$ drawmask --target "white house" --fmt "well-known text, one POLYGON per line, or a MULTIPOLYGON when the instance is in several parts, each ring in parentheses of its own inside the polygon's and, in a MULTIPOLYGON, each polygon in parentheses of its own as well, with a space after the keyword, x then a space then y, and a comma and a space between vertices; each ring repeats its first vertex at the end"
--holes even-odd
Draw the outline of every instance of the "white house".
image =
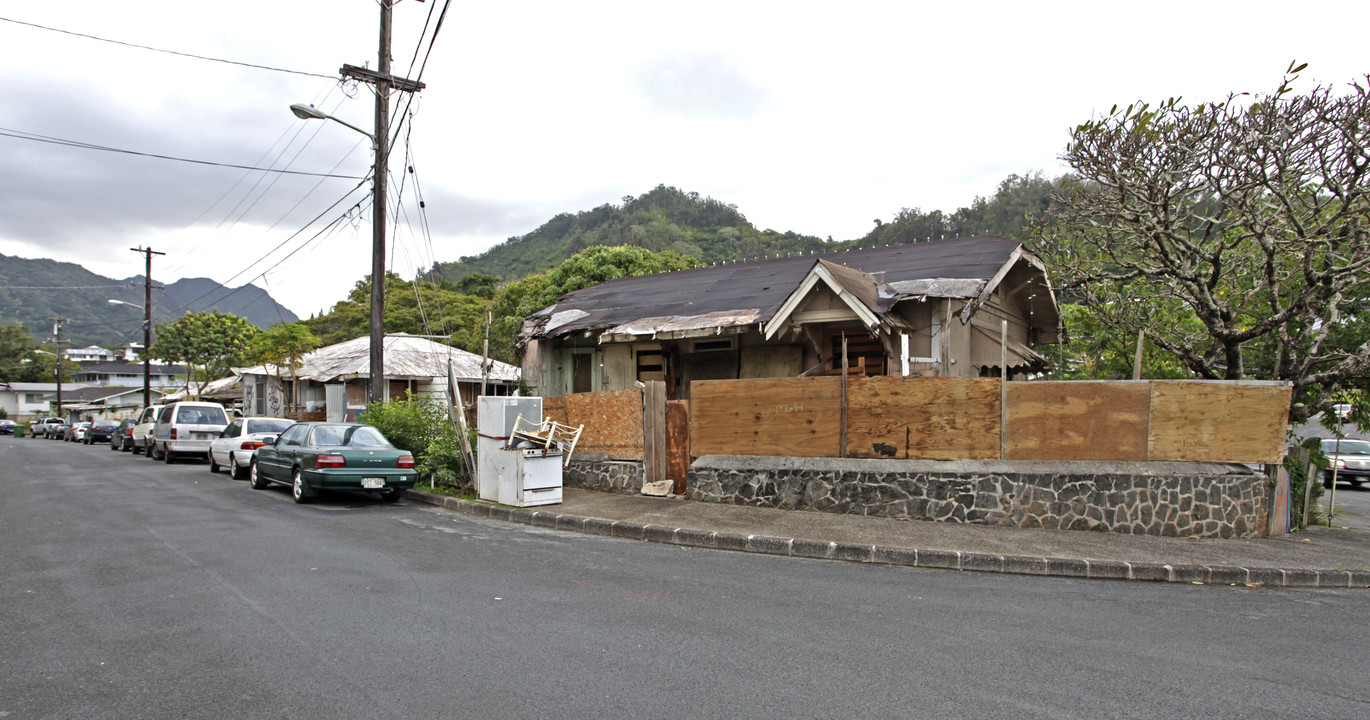
MULTIPOLYGON (((52 410, 50 398, 56 397, 57 383, 10 382, 12 383, 0 383, 0 405, 6 412, 10 419, 19 420, 30 420, 50 415, 52 410)), ((86 386, 81 384, 63 383, 64 401, 68 391, 75 391, 86 386)))
MULTIPOLYGON (((464 402, 471 403, 478 394, 482 379, 481 356, 423 338, 401 333, 387 334, 384 340, 386 398, 403 398, 406 392, 419 396, 446 397, 449 362, 464 402)), ((303 367, 296 370, 298 406, 302 411, 333 422, 355 418, 366 406, 366 391, 370 376, 369 337, 363 337, 315 350, 303 359, 303 367)), ((289 372, 260 365, 235 370, 242 382, 242 410, 249 415, 281 416, 287 413, 289 372)), ((511 395, 518 383, 520 372, 516 366, 492 360, 486 378, 488 395, 511 395)))

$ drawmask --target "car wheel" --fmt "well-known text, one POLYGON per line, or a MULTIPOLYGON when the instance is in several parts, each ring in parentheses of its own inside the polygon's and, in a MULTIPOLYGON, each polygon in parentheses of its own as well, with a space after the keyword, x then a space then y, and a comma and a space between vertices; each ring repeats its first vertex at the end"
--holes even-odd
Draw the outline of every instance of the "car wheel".
POLYGON ((247 474, 247 469, 236 462, 236 457, 232 454, 230 454, 228 468, 229 468, 230 476, 235 480, 241 480, 245 478, 247 474))
POLYGON ((391 503, 397 502, 402 496, 402 490, 398 489, 390 489, 382 492, 381 494, 381 498, 384 502, 391 503))
POLYGON ((260 475, 257 462, 254 460, 249 467, 249 477, 250 487, 254 489, 264 489, 269 485, 269 481, 264 477, 260 475))
POLYGON ((216 474, 219 472, 220 468, 211 451, 208 453, 209 463, 209 469, 212 474, 216 474))
POLYGON ((317 493, 309 488, 302 476, 301 470, 297 468, 293 471, 292 478, 292 495, 295 502, 299 504, 305 504, 311 501, 317 493))

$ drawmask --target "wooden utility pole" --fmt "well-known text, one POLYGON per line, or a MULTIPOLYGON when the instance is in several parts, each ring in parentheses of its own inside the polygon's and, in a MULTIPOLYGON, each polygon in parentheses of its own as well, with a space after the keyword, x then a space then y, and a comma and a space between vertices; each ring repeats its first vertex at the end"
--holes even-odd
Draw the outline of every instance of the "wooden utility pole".
POLYGON ((140 248, 130 248, 130 250, 146 255, 145 280, 145 293, 143 329, 144 338, 143 351, 143 408, 151 406, 150 371, 150 350, 152 321, 151 308, 151 296, 153 285, 151 278, 152 260, 153 255, 165 255, 166 253, 154 251, 150 248, 140 248))
POLYGON ((55 349, 56 365, 55 375, 56 379, 56 400, 57 406, 55 415, 63 418, 62 411, 63 407, 62 392, 62 366, 63 356, 62 347, 65 343, 61 338, 61 325, 68 320, 63 317, 52 318, 55 349))
POLYGON ((368 404, 385 399, 384 336, 385 270, 387 207, 386 193, 389 149, 389 96, 392 89, 410 92, 422 90, 422 83, 390 75, 391 17, 394 0, 379 0, 381 12, 377 71, 344 64, 341 70, 342 75, 373 85, 375 93, 375 116, 373 186, 373 240, 372 253, 368 404))

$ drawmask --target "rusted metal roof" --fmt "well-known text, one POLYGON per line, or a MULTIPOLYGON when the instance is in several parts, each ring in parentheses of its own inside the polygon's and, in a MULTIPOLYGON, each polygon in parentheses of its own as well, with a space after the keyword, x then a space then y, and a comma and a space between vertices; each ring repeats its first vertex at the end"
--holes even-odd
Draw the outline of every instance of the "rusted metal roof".
MULTIPOLYGON (((887 305, 894 296, 972 297, 964 293, 972 282, 981 287, 998 273, 1021 243, 1003 237, 984 235, 816 255, 793 256, 620 279, 568 293, 526 320, 520 338, 569 336, 580 332, 605 333, 607 339, 665 333, 667 327, 687 328, 691 335, 706 331, 735 332, 747 326, 768 321, 820 260, 843 269, 841 282, 845 286, 870 288, 877 278, 876 296, 870 298, 872 310, 887 305), (900 290, 900 283, 922 281, 914 293, 900 290)), ((863 303, 871 292, 862 290, 863 303)))

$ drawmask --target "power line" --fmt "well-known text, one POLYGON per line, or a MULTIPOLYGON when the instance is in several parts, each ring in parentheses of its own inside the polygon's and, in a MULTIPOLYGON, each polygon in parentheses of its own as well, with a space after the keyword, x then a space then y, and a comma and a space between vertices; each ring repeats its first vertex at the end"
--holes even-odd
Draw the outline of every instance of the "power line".
POLYGON ((291 175, 359 180, 366 179, 357 176, 310 172, 258 167, 185 158, 116 148, 60 138, 45 136, 7 128, 0 128, 0 136, 71 147, 117 153, 203 165, 291 175))
POLYGON ((336 75, 325 75, 237 61, 210 57, 146 46, 89 35, 7 18, 0 17, 0 21, 12 23, 49 31, 123 46, 184 57, 245 67, 306 76, 332 79, 336 79, 336 75))

